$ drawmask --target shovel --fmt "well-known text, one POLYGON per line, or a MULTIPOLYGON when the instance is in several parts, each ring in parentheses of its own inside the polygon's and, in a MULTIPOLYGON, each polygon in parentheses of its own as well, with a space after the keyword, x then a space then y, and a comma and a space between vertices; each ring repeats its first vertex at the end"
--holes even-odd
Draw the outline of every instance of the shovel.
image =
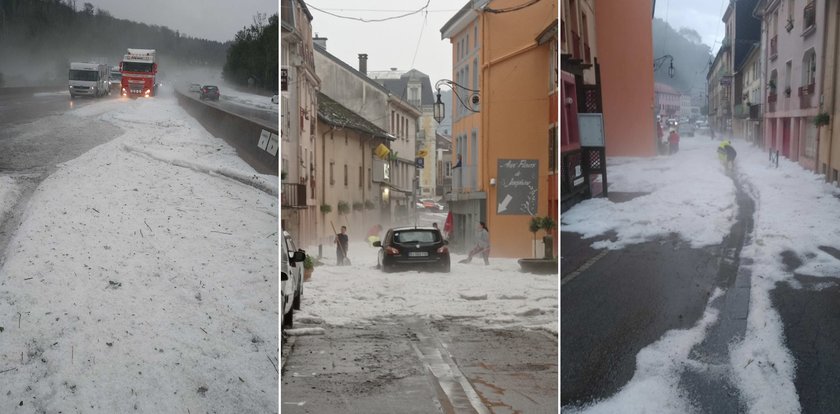
MULTIPOLYGON (((342 250, 344 254, 344 263, 347 265, 351 265, 351 263, 349 257, 347 257, 347 252, 344 246, 339 242, 338 244, 342 250)), ((331 222, 331 226, 335 234, 338 238, 338 234, 336 230, 332 221, 331 222)))

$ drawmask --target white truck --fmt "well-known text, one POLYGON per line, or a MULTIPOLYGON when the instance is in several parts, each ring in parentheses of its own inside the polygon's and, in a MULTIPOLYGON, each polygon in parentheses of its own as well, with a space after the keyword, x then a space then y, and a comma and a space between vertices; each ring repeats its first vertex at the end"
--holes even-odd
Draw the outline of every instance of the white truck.
POLYGON ((84 95, 98 97, 110 94, 110 67, 106 64, 74 62, 70 64, 69 75, 69 89, 71 100, 77 96, 84 95))

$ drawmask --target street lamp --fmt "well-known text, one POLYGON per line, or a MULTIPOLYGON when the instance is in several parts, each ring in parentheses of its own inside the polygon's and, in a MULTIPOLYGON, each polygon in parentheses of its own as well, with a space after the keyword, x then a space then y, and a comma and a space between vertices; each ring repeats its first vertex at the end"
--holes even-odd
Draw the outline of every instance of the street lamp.
POLYGON ((654 71, 658 70, 664 63, 667 58, 669 61, 669 67, 668 71, 669 77, 673 78, 674 76, 673 56, 667 54, 654 60, 654 71))
POLYGON ((478 105, 480 101, 480 95, 478 90, 474 90, 447 79, 443 79, 436 82, 435 87, 437 91, 437 98, 433 110, 433 117, 439 124, 445 117, 445 105, 441 100, 440 88, 443 86, 448 86, 453 92, 463 106, 468 110, 476 113, 480 111, 473 109, 473 105, 478 105), (458 89, 469 93, 468 102, 471 105, 467 105, 458 93, 458 89))

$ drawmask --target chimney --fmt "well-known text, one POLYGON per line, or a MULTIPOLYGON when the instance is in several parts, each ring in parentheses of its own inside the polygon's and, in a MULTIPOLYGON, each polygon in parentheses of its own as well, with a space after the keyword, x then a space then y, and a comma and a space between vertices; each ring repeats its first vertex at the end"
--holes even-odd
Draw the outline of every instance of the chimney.
POLYGON ((317 33, 316 32, 316 36, 313 39, 314 44, 318 45, 320 47, 326 51, 327 47, 326 43, 328 39, 325 37, 319 37, 317 33))
POLYGON ((360 54, 358 55, 359 59, 359 71, 364 74, 367 75, 367 63, 368 55, 366 54, 360 54))

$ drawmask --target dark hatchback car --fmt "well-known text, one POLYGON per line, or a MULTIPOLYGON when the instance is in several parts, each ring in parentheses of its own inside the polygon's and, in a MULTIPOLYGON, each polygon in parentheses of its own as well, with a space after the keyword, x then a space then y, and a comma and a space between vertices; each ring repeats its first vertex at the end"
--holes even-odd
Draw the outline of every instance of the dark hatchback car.
POLYGON ((219 90, 217 86, 209 85, 204 85, 200 90, 200 100, 208 99, 218 101, 220 96, 219 90))
POLYGON ((406 269, 411 268, 432 270, 446 272, 450 272, 450 257, 448 247, 448 241, 444 240, 440 231, 432 227, 400 227, 389 229, 382 241, 374 242, 373 246, 379 247, 377 266, 385 272, 389 272, 399 269, 406 269))

